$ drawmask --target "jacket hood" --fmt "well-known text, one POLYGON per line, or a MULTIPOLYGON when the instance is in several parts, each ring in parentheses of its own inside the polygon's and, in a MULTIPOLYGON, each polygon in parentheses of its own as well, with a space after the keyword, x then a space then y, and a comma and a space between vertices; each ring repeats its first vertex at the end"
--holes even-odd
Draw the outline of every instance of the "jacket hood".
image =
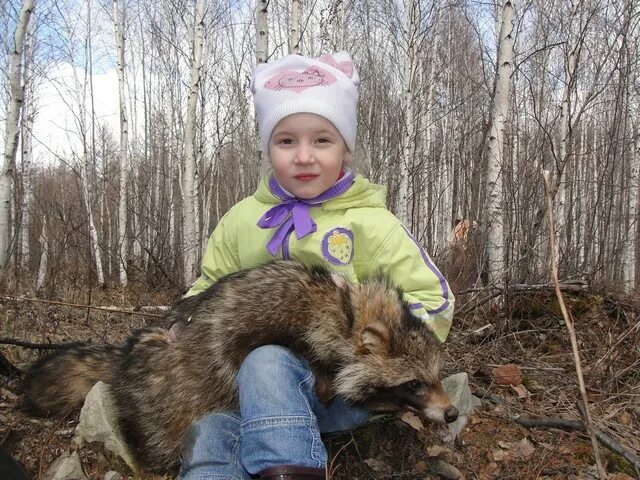
MULTIPOLYGON (((386 187, 371 182, 359 174, 355 176, 352 186, 345 192, 323 203, 322 206, 323 210, 338 210, 356 207, 386 207, 386 187)), ((254 195, 257 200, 264 203, 273 204, 279 204, 282 200, 272 193, 269 187, 269 181, 270 175, 267 175, 262 178, 254 195)))

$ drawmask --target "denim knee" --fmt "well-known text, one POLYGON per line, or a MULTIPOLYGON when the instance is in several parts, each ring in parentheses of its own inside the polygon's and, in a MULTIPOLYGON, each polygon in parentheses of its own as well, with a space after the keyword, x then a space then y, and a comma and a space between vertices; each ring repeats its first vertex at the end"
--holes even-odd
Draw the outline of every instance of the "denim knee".
POLYGON ((240 418, 238 413, 217 413, 206 415, 194 423, 184 437, 181 455, 182 464, 180 471, 179 480, 241 480, 249 479, 249 476, 241 465, 239 456, 240 440, 240 418))
POLYGON ((317 467, 326 465, 326 451, 321 441, 316 418, 313 409, 317 401, 314 390, 315 379, 306 360, 299 358, 289 349, 275 345, 267 345, 254 350, 244 361, 237 376, 242 420, 241 427, 242 436, 241 455, 244 468, 251 473, 256 473, 265 468, 281 464, 292 464, 317 467))
POLYGON ((258 348, 249 353, 243 362, 237 375, 237 379, 239 383, 246 381, 254 382, 264 380, 269 383, 276 379, 289 375, 293 372, 300 372, 306 377, 311 372, 307 361, 297 356, 288 348, 278 345, 266 345, 258 348))

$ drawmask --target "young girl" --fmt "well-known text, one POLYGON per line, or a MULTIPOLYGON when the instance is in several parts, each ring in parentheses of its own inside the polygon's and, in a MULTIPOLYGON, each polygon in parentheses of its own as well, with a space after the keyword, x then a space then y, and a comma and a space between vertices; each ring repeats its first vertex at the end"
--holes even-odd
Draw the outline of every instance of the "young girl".
MULTIPOLYGON (((256 68, 251 84, 261 140, 272 170, 261 182, 254 194, 235 205, 221 220, 209 240, 202 264, 202 274, 187 294, 197 294, 225 275, 279 258, 290 259, 309 265, 323 265, 355 283, 366 274, 382 270, 405 292, 405 298, 414 313, 428 323, 443 342, 451 325, 454 300, 446 281, 408 230, 385 206, 385 188, 371 183, 348 169, 355 146, 359 77, 346 51, 313 59, 295 55, 256 68)), ((314 387, 315 380, 307 362, 282 346, 268 345, 255 350, 245 359, 237 377, 241 411, 207 415, 194 424, 184 441, 180 479, 249 479, 251 475, 277 479, 324 479, 327 455, 319 433, 351 429, 365 422, 370 414, 337 398, 326 406, 317 398, 314 387)))

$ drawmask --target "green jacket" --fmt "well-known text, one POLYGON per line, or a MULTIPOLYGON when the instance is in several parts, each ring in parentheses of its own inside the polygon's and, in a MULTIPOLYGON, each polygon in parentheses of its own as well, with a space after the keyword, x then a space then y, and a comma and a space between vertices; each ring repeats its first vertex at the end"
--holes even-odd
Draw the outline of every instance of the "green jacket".
POLYGON ((280 241, 275 242, 270 253, 266 246, 277 235, 278 227, 261 227, 257 224, 265 219, 269 222, 277 222, 279 218, 290 219, 293 215, 288 212, 283 198, 286 194, 272 177, 263 179, 253 195, 240 201, 225 214, 210 237, 202 262, 202 275, 193 285, 186 296, 194 295, 204 290, 218 279, 230 273, 264 264, 276 258, 292 259, 307 265, 322 265, 354 282, 369 274, 381 271, 388 275, 403 291, 413 313, 430 325, 441 341, 445 340, 450 329, 453 313, 454 297, 445 279, 413 236, 385 206, 386 189, 363 178, 348 173, 335 184, 342 184, 341 193, 306 210, 315 224, 315 228, 303 237, 298 239, 298 224, 280 241), (270 218, 276 216, 276 206, 283 210, 277 220, 270 218))

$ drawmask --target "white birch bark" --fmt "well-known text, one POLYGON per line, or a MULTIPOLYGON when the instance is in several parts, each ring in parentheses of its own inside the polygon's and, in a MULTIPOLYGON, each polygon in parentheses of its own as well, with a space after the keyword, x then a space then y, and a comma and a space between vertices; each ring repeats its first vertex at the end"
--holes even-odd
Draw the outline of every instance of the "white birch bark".
MULTIPOLYGON (((428 49, 430 53, 429 66, 429 75, 426 81, 426 96, 425 103, 426 111, 421 117, 423 140, 423 155, 424 159, 422 173, 423 178, 430 183, 435 160, 432 156, 433 118, 433 111, 435 107, 434 94, 436 67, 439 63, 438 58, 439 38, 438 29, 440 18, 440 2, 435 0, 434 11, 434 21, 432 27, 432 34, 428 49)), ((444 196, 443 203, 439 211, 444 217, 439 216, 438 220, 434 226, 434 236, 437 245, 444 246, 447 239, 447 233, 441 232, 445 230, 444 226, 450 223, 446 219, 450 212, 451 189, 449 184, 446 182, 439 187, 444 189, 444 196)), ((424 192, 422 199, 422 210, 425 225, 429 220, 432 198, 424 192)), ((446 163, 446 155, 442 155, 440 160, 446 163)))
POLYGON ((44 215, 43 220, 42 230, 40 234, 39 241, 41 248, 41 253, 36 284, 36 291, 41 291, 43 287, 46 280, 47 267, 48 263, 49 243, 49 237, 47 221, 47 217, 44 215))
POLYGON ((100 252, 99 245, 98 231, 95 225, 90 198, 90 194, 88 186, 89 181, 88 176, 87 159, 87 154, 86 149, 84 150, 85 158, 80 160, 80 180, 82 187, 83 200, 87 211, 88 219, 88 224, 92 256, 95 263, 97 280, 99 285, 104 285, 105 281, 104 274, 100 252))
POLYGON ((565 249, 566 244, 567 206, 567 192, 566 171, 571 142, 571 97, 575 82, 575 75, 577 63, 578 35, 579 22, 578 11, 582 0, 572 0, 569 46, 569 53, 565 67, 565 77, 559 129, 559 149, 556 168, 556 196, 555 201, 556 237, 555 241, 556 255, 557 262, 562 263, 562 253, 565 249))
POLYGON ((576 216, 577 230, 577 236, 576 240, 577 246, 577 263, 582 269, 584 265, 585 241, 586 207, 588 192, 588 187, 587 172, 590 159, 591 150, 587 146, 587 132, 588 128, 581 129, 581 137, 580 144, 583 152, 582 159, 583 166, 579 170, 577 174, 579 184, 578 188, 581 193, 578 197, 578 212, 576 216))
POLYGON ((301 0, 292 0, 291 7, 291 23, 290 30, 289 53, 294 54, 300 54, 300 14, 301 0))
POLYGON ((503 142, 504 128, 507 116, 509 103, 509 86, 513 60, 513 20, 514 6, 512 0, 505 0, 502 9, 502 19, 499 38, 496 81, 492 109, 491 125, 487 146, 488 160, 487 183, 486 188, 488 201, 487 205, 488 233, 487 250, 489 265, 489 279, 491 283, 501 284, 505 272, 504 251, 504 222, 502 177, 503 155, 504 149, 503 142))
POLYGON ((124 70, 125 66, 124 45, 124 13, 121 18, 118 0, 113 0, 113 9, 116 48, 116 60, 118 80, 118 87, 120 114, 120 137, 119 154, 120 172, 118 214, 118 238, 119 256, 118 260, 120 285, 126 287, 128 283, 127 267, 128 243, 126 235, 127 225, 127 195, 128 173, 128 123, 125 93, 125 83, 124 70))
POLYGON ((10 238, 11 230, 10 226, 11 214, 12 180, 19 135, 19 122, 23 99, 22 72, 22 57, 24 45, 24 40, 29 20, 34 8, 34 0, 24 0, 14 34, 14 41, 10 64, 9 77, 9 90, 10 96, 6 119, 4 143, 5 147, 2 168, 0 175, 0 278, 2 278, 9 259, 10 238))
MULTIPOLYGON (((72 151, 73 157, 79 164, 79 172, 82 197, 87 216, 87 223, 91 252, 99 285, 105 285, 104 273, 100 251, 98 231, 95 225, 92 203, 92 191, 89 186, 91 179, 89 175, 91 159, 88 152, 86 95, 87 85, 91 76, 88 51, 90 43, 86 37, 83 42, 85 46, 84 57, 84 77, 81 83, 76 67, 72 69, 78 110, 75 115, 82 151, 81 156, 72 151)), ((66 22, 67 33, 69 40, 69 61, 74 64, 77 60, 75 54, 75 36, 74 25, 70 22, 66 22)), ((90 16, 90 1, 87 5, 87 15, 90 16)), ((70 14, 71 9, 69 5, 66 13, 70 14)), ((90 35, 91 31, 85 34, 90 35)))
POLYGON ((256 63, 258 64, 266 62, 268 54, 268 8, 269 0, 258 0, 256 7, 256 63))
POLYGON ((196 127, 196 110, 201 79, 200 72, 202 61, 202 55, 204 31, 204 17, 206 4, 205 0, 198 0, 196 7, 190 74, 189 93, 187 104, 185 127, 185 168, 183 178, 183 208, 184 276, 183 280, 185 285, 189 285, 195 280, 197 273, 198 247, 198 223, 196 203, 198 201, 196 179, 196 149, 195 145, 196 127))
POLYGON ((402 101, 405 114, 402 142, 402 159, 400 167, 400 177, 399 200, 397 209, 399 218, 408 228, 412 229, 410 203, 412 198, 410 190, 411 186, 411 175, 415 154, 416 125, 414 115, 415 98, 414 81, 418 29, 417 20, 418 7, 414 0, 404 0, 404 11, 403 32, 405 41, 404 72, 404 80, 402 101))
MULTIPOLYGON (((638 199, 640 195, 640 129, 636 124, 634 128, 635 140, 630 161, 629 196, 628 200, 629 204, 628 210, 629 224, 629 229, 626 236, 623 255, 623 279, 625 292, 629 293, 634 289, 637 283, 635 274, 637 261, 636 254, 638 224, 637 220, 638 216, 638 199)), ((630 122, 632 119, 633 115, 629 109, 630 122)))
POLYGON ((32 134, 35 111, 33 92, 32 64, 33 60, 33 29, 34 22, 29 22, 27 30, 24 51, 24 98, 23 109, 24 113, 21 125, 22 153, 22 189, 20 237, 20 255, 21 267, 27 271, 29 270, 30 258, 29 231, 30 227, 30 214, 33 201, 33 180, 32 173, 33 149, 32 134))

